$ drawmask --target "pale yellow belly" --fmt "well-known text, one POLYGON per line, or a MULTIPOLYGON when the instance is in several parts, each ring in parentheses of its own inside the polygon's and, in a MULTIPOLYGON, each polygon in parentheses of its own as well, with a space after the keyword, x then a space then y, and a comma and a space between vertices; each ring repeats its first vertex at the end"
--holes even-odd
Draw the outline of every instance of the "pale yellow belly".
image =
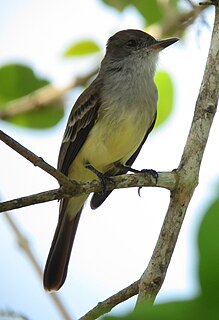
POLYGON ((141 119, 136 124, 136 119, 131 115, 111 125, 102 121, 97 122, 92 129, 79 153, 70 167, 69 172, 70 178, 79 181, 85 181, 98 178, 92 172, 84 167, 84 163, 90 163, 94 168, 103 173, 114 167, 112 164, 118 161, 124 165, 126 162, 137 149, 145 135, 147 129, 150 125, 151 121, 146 119, 141 119))
POLYGON ((83 157, 97 169, 104 172, 106 167, 114 162, 121 161, 121 163, 125 163, 130 157, 138 147, 144 136, 146 130, 135 125, 132 121, 128 121, 129 119, 120 123, 117 127, 103 128, 104 124, 96 124, 94 130, 92 131, 85 144, 82 151, 83 157))

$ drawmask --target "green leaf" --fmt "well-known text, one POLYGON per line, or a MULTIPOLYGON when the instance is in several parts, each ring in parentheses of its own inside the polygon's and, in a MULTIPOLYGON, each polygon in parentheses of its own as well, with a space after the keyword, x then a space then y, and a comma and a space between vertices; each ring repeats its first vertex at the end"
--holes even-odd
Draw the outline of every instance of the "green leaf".
POLYGON ((156 127, 157 127, 164 123, 168 118, 171 114, 173 109, 174 94, 173 84, 171 78, 167 72, 163 71, 158 71, 155 77, 155 82, 158 88, 158 111, 157 120, 155 126, 156 127))
MULTIPOLYGON (((0 68, 0 110, 6 107, 5 103, 12 101, 27 95, 49 84, 49 80, 42 79, 36 76, 32 69, 24 65, 18 64, 8 64, 10 65, 5 65, 0 68)), ((17 125, 32 128, 48 128, 54 126, 62 118, 64 114, 63 105, 60 100, 34 110, 26 112, 16 116, 14 116, 6 120, 12 123, 17 125)))
POLYGON ((49 82, 45 80, 37 78, 32 69, 26 66, 18 64, 11 64, 0 67, 0 102, 7 102, 19 98, 28 94, 48 84, 49 82))
POLYGON ((179 0, 170 0, 170 3, 173 7, 177 7, 179 0))
POLYGON ((195 299, 190 301, 179 301, 157 305, 151 306, 153 305, 141 305, 137 307, 134 311, 124 316, 113 317, 105 317, 104 320, 140 320, 144 319, 155 320, 195 320, 193 319, 206 320, 204 313, 203 314, 204 306, 200 303, 200 299, 195 299))
POLYGON ((160 6, 159 2, 156 0, 145 1, 139 0, 102 0, 105 4, 115 8, 116 9, 121 12, 122 11, 130 5, 135 7, 140 14, 144 17, 147 22, 147 26, 153 23, 161 21, 163 17, 162 9, 160 6))
POLYGON ((24 127, 26 127, 34 129, 46 129, 54 126, 62 119, 64 115, 64 111, 62 107, 61 107, 57 104, 50 104, 48 106, 26 112, 21 115, 14 116, 8 121, 12 123, 12 124, 24 127))
POLYGON ((148 26, 154 23, 162 21, 163 15, 160 5, 157 0, 150 0, 147 4, 146 1, 132 0, 131 2, 136 8, 139 12, 145 19, 147 23, 147 27, 148 26))
POLYGON ((131 0, 102 0, 102 2, 103 2, 107 5, 113 7, 119 11, 121 12, 122 11, 128 6, 131 4, 131 0))
POLYGON ((89 40, 82 40, 84 41, 79 41, 75 43, 68 47, 64 53, 64 56, 67 57, 75 57, 87 55, 99 52, 100 51, 100 47, 93 41, 89 40))
POLYGON ((208 209, 202 221, 199 233, 198 239, 200 255, 200 261, 199 268, 200 280, 202 289, 205 299, 209 300, 209 302, 216 300, 215 302, 218 301, 219 281, 219 196, 211 205, 208 209))

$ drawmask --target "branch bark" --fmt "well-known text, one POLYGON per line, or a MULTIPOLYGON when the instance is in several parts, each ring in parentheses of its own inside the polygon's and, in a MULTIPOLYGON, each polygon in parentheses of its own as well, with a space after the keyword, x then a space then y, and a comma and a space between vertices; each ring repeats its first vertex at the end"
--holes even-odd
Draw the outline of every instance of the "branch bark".
MULTIPOLYGON (((0 131, 0 140, 1 140, 11 148, 29 161, 35 166, 37 166, 52 176, 58 181, 60 185, 65 186, 67 190, 70 185, 72 187, 73 183, 70 179, 61 172, 50 165, 46 162, 40 157, 36 156, 34 153, 23 146, 15 140, 9 136, 1 130, 0 131)), ((77 188, 78 183, 74 181, 74 188, 77 188)))
MULTIPOLYGON (((55 189, 35 194, 28 196, 15 199, 7 201, 0 203, 0 212, 4 212, 32 205, 60 199, 69 197, 76 196, 83 194, 89 194, 92 192, 101 192, 102 188, 100 182, 96 180, 78 184, 80 183, 75 182, 78 186, 76 188, 74 182, 70 180, 69 185, 55 189)), ((110 190, 122 188, 139 187, 139 188, 148 186, 153 187, 159 187, 168 189, 173 190, 176 184, 176 179, 174 171, 172 172, 159 172, 157 181, 152 177, 150 173, 141 173, 112 177, 110 181, 106 181, 106 190, 110 190)))
POLYGON ((133 283, 112 296, 103 301, 98 303, 96 307, 95 307, 79 319, 80 320, 90 320, 99 318, 100 316, 109 312, 117 305, 127 300, 138 293, 139 284, 140 280, 138 280, 133 283))
POLYGON ((140 280, 139 293, 137 301, 137 305, 144 302, 154 301, 163 283, 178 237, 184 218, 187 209, 195 189, 198 183, 199 172, 201 163, 211 127, 217 107, 219 94, 219 9, 217 0, 217 5, 215 5, 215 19, 211 42, 203 78, 196 104, 193 120, 181 160, 177 172, 178 181, 176 189, 171 192, 170 203, 159 237, 152 256, 148 265, 140 280))
MULTIPOLYGON (((45 202, 76 196, 83 194, 89 194, 94 191, 101 192, 102 190, 101 184, 96 180, 83 183, 79 183, 70 179, 61 172, 50 165, 42 159, 16 141, 1 130, 0 131, 0 139, 6 144, 34 165, 37 166, 55 178, 61 186, 60 188, 51 190, 12 200, 0 203, 0 212, 8 211, 19 208, 45 202)), ((106 190, 110 190, 122 188, 134 187, 155 186, 165 188, 171 190, 175 189, 176 182, 175 171, 170 172, 159 172, 157 180, 148 172, 142 172, 138 174, 115 176, 117 177, 112 177, 111 181, 106 181, 106 190)))

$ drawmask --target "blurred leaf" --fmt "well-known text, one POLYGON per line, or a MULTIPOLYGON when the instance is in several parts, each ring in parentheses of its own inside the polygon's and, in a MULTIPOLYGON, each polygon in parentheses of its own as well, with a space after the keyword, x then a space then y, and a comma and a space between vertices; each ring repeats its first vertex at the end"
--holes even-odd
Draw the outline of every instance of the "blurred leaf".
MULTIPOLYGON (((202 303, 202 299, 198 298, 188 301, 179 301, 167 303, 151 306, 150 305, 146 306, 140 306, 134 311, 124 316, 113 317, 104 317, 104 320, 140 320, 144 319, 155 320, 192 320, 197 319, 201 320, 212 319, 217 319, 208 317, 210 311, 209 311, 206 303, 202 303)), ((217 315, 218 308, 212 312, 215 315, 217 315)))
POLYGON ((73 44, 69 47, 68 47, 64 53, 64 56, 67 57, 75 57, 80 56, 87 55, 99 52, 100 51, 100 47, 93 41, 89 40, 83 40, 85 41, 80 41, 73 44))
POLYGON ((57 104, 51 104, 47 106, 49 107, 43 107, 38 109, 32 110, 21 115, 14 116, 9 120, 8 121, 16 125, 30 128, 35 129, 46 129, 55 126, 61 119, 64 115, 64 110, 57 104))
MULTIPOLYGON (((149 25, 156 22, 161 21, 161 20, 163 16, 161 8, 158 1, 156 0, 145 1, 133 0, 102 0, 104 3, 112 7, 113 7, 119 11, 122 11, 127 7, 131 5, 135 7, 140 14, 144 17, 147 22, 147 25, 149 25)), ((175 1, 177 0, 173 0, 171 1, 175 1)))
POLYGON ((174 94, 173 84, 171 78, 167 72, 163 71, 158 71, 155 77, 155 82, 158 88, 158 113, 157 120, 155 126, 156 127, 157 127, 164 123, 168 118, 171 114, 173 109, 173 92, 174 94))
POLYGON ((113 7, 119 11, 123 11, 126 7, 130 5, 132 1, 130 0, 102 0, 102 2, 103 2, 107 5, 113 7))
POLYGON ((141 14, 145 19, 147 23, 147 27, 148 26, 154 23, 161 21, 163 16, 161 8, 158 1, 156 0, 150 0, 147 4, 146 1, 132 0, 131 2, 141 14))
POLYGON ((177 7, 179 0, 170 0, 170 3, 173 7, 177 7))
POLYGON ((202 221, 199 233, 198 241, 199 245, 200 257, 199 271, 200 277, 200 281, 202 289, 205 299, 209 300, 209 302, 215 300, 219 301, 219 295, 218 297, 219 287, 219 198, 217 198, 208 209, 202 221))
MULTIPOLYGON (((11 64, 0 67, 0 109, 4 107, 4 103, 20 98, 28 94, 49 84, 47 80, 38 78, 34 73, 32 69, 26 66, 18 64, 11 64)), ((63 106, 61 101, 57 102, 46 105, 45 107, 41 107, 32 111, 26 112, 18 116, 14 116, 6 120, 12 123, 17 125, 22 126, 33 128, 47 128, 53 126, 63 117, 64 113, 63 106)))
POLYGON ((0 67, 0 102, 6 102, 17 99, 30 93, 48 84, 49 82, 45 80, 37 78, 32 69, 26 66, 18 64, 11 64, 0 67))

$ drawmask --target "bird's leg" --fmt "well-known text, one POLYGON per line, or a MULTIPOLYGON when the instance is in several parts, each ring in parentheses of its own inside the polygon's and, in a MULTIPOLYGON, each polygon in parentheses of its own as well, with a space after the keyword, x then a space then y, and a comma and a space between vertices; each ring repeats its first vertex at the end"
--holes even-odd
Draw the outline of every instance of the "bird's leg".
MULTIPOLYGON (((156 181, 157 184, 158 175, 157 171, 156 171, 152 169, 146 169, 138 170, 126 165, 124 165, 120 163, 116 163, 115 166, 118 168, 127 172, 130 171, 128 172, 139 173, 149 173, 156 181)), ((142 187, 139 187, 138 190, 138 195, 141 196, 140 193, 140 191, 142 187)))
POLYGON ((85 168, 86 168, 95 174, 98 178, 100 182, 102 189, 102 193, 105 193, 106 191, 106 182, 109 181, 112 183, 113 181, 110 177, 106 175, 94 168, 91 164, 87 163, 86 165, 85 163, 85 168))
POLYGON ((149 173, 156 181, 157 182, 158 177, 158 173, 155 170, 151 169, 146 169, 138 170, 126 165, 124 165, 120 163, 116 163, 115 166, 119 169, 123 170, 127 172, 128 171, 134 173, 149 173))
MULTIPOLYGON (((155 179, 157 185, 158 175, 157 171, 156 171, 152 169, 143 169, 139 172, 148 173, 155 179)), ((138 190, 138 194, 140 198, 141 196, 140 192, 142 188, 143 187, 139 187, 138 190)))
POLYGON ((158 175, 157 171, 156 171, 152 169, 143 169, 139 172, 147 173, 151 175, 156 181, 156 184, 158 179, 158 175))

